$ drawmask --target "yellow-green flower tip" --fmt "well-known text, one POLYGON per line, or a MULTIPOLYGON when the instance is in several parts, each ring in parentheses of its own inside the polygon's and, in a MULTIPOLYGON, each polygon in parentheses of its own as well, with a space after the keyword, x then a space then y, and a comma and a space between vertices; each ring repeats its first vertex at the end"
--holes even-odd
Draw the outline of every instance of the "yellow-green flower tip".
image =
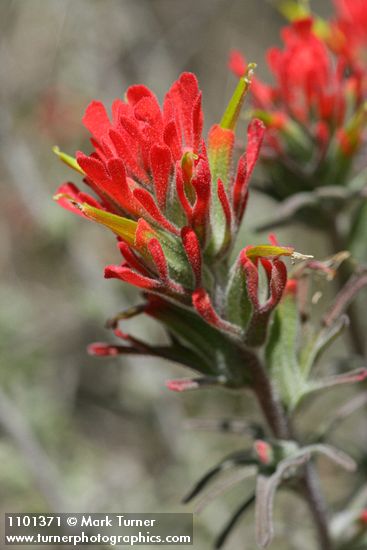
POLYGON ((53 146, 52 151, 58 156, 61 161, 65 163, 65 164, 78 172, 83 175, 85 174, 84 172, 77 162, 77 160, 73 157, 61 151, 58 146, 53 146))
POLYGON ((241 77, 225 111, 221 120, 220 125, 222 128, 227 129, 234 130, 239 117, 243 102, 246 95, 249 89, 254 70, 258 66, 254 63, 249 63, 247 67, 246 73, 241 77))

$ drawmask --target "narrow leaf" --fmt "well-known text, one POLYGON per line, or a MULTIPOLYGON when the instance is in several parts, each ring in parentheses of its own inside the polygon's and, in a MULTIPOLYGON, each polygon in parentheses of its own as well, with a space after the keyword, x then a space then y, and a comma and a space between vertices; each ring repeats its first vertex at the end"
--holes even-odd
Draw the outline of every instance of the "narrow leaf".
POLYGON ((278 487, 289 469, 296 468, 305 463, 309 459, 309 455, 305 454, 301 456, 295 456, 285 459, 279 463, 275 472, 270 476, 266 476, 262 474, 258 475, 256 490, 256 506, 255 510, 256 532, 256 541, 260 548, 266 548, 271 542, 274 536, 273 513, 274 498, 278 487))
POLYGON ((348 471, 352 472, 356 470, 357 465, 353 458, 344 452, 330 445, 322 444, 314 444, 301 448, 296 454, 296 456, 301 456, 307 454, 313 454, 317 453, 322 454, 327 457, 341 467, 348 471))
POLYGON ((251 316, 252 309, 252 305, 249 299, 246 284, 246 277, 239 258, 238 258, 231 270, 226 291, 226 309, 227 317, 230 322, 235 324, 245 330, 251 316))
POLYGON ((255 494, 252 494, 249 498, 244 501, 234 513, 217 538, 215 544, 215 548, 218 549, 222 548, 228 536, 238 521, 242 516, 251 506, 255 500, 255 494))
POLYGON ((357 383, 364 381, 367 377, 367 369, 363 367, 341 374, 322 379, 310 381, 307 385, 305 393, 309 393, 320 390, 327 389, 331 388, 338 385, 357 383))
POLYGON ((348 317, 346 315, 342 315, 331 327, 325 327, 316 335, 311 344, 304 348, 304 351, 301 355, 301 366, 304 377, 307 378, 312 368, 318 359, 328 347, 345 329, 349 323, 348 317))
POLYGON ((250 453, 245 451, 237 451, 229 455, 221 462, 213 467, 202 477, 198 481, 194 486, 190 492, 183 498, 183 503, 187 503, 191 501, 196 496, 207 486, 210 481, 220 473, 237 465, 253 465, 257 463, 252 457, 250 453))
POLYGON ((297 352, 297 341, 300 328, 300 321, 296 298, 293 293, 287 293, 276 309, 266 349, 266 364, 276 385, 284 403, 290 408, 294 408, 303 394, 304 380, 298 359, 297 352))

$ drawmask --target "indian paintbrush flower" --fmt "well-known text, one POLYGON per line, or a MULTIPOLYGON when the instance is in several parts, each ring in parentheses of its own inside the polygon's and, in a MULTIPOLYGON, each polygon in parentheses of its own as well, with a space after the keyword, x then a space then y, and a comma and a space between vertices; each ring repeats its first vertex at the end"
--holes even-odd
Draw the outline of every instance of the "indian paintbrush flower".
MULTIPOLYGON (((267 127, 262 154, 264 167, 271 182, 266 188, 274 198, 281 200, 297 192, 308 192, 323 185, 343 184, 351 168, 353 159, 361 146, 363 132, 366 121, 366 110, 363 98, 364 78, 361 72, 348 69, 348 61, 344 55, 334 55, 324 39, 318 36, 316 23, 312 15, 294 21, 282 30, 283 48, 273 47, 267 51, 267 62, 276 83, 269 85, 254 77, 252 85, 254 115, 263 120, 267 127)), ((238 77, 246 71, 246 63, 239 51, 233 51, 230 58, 230 68, 238 77)), ((333 33, 330 25, 328 37, 333 33)))
POLYGON ((367 18, 367 6, 365 0, 334 0, 336 15, 330 23, 330 30, 326 37, 330 46, 336 53, 345 57, 351 67, 355 71, 364 71, 367 59, 367 38, 366 34, 367 18))
MULTIPOLYGON (((249 65, 248 69, 240 79, 221 121, 210 128, 207 139, 203 139, 203 115, 197 78, 191 73, 183 73, 165 95, 162 108, 153 92, 143 85, 130 86, 124 100, 117 99, 113 102, 111 120, 102 102, 93 101, 87 108, 83 122, 92 135, 91 140, 94 150, 89 156, 78 151, 75 159, 55 149, 61 160, 81 174, 93 195, 81 191, 72 183, 62 184, 55 198, 60 205, 83 217, 106 226, 117 236, 119 248, 124 259, 122 265, 110 265, 105 268, 105 277, 118 279, 142 289, 145 294, 145 305, 132 314, 143 312, 161 320, 178 339, 169 349, 158 351, 115 329, 116 334, 137 351, 172 357, 206 375, 206 380, 232 385, 242 385, 246 379, 245 368, 238 365, 242 360, 231 350, 230 337, 256 347, 264 341, 271 312, 280 300, 287 281, 286 267, 279 257, 292 255, 294 248, 281 246, 276 243, 244 247, 230 269, 229 262, 231 251, 243 217, 248 197, 248 185, 258 157, 265 130, 264 124, 258 119, 251 120, 247 132, 247 148, 235 165, 233 158, 235 131, 241 108, 252 78, 253 66, 249 65), (260 297, 259 268, 265 271, 268 291, 265 301, 260 297)), ((127 346, 98 344, 90 346, 90 352, 97 355, 113 355, 126 352, 127 346)), ((171 390, 183 388, 171 383, 171 390)))

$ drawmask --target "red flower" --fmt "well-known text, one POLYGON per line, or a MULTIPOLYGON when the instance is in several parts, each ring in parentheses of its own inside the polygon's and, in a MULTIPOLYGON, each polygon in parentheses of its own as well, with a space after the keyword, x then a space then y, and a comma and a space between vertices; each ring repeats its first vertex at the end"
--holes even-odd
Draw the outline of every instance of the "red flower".
POLYGON ((360 515, 360 520, 363 524, 367 526, 367 509, 366 509, 362 511, 360 515))
POLYGON ((367 5, 365 0, 334 0, 336 11, 336 16, 335 20, 331 22, 331 31, 328 41, 330 45, 338 54, 343 55, 354 68, 356 70, 363 70, 367 60, 367 31, 367 5))
MULTIPOLYGON (((67 183, 60 187, 56 200, 64 207, 110 228, 118 237, 120 250, 125 260, 121 266, 106 266, 105 277, 119 279, 152 293, 167 296, 176 301, 193 307, 206 323, 226 332, 238 334, 245 328, 232 323, 231 314, 216 310, 216 290, 212 273, 219 260, 226 264, 247 203, 249 181, 257 160, 264 132, 264 125, 257 119, 249 124, 247 150, 239 159, 236 170, 233 169, 234 132, 243 100, 249 85, 249 72, 241 79, 220 123, 210 129, 206 146, 202 135, 203 121, 200 90, 195 76, 184 72, 166 94, 161 108, 155 95, 143 85, 132 86, 127 90, 125 100, 114 100, 111 120, 102 103, 95 101, 88 106, 83 120, 92 135, 93 153, 88 156, 78 151, 76 160, 56 150, 63 161, 84 174, 84 181, 94 193, 95 197, 80 191, 73 184, 67 183)), ((236 265, 242 274, 253 310, 253 321, 265 322, 280 298, 286 282, 286 270, 278 256, 291 254, 294 249, 267 245, 246 248, 236 265), (268 276, 269 298, 264 305, 259 303, 257 270, 259 258, 268 276)), ((98 345, 92 351, 99 354, 117 353, 118 348, 98 345)))
MULTIPOLYGON (((345 56, 339 56, 334 60, 325 42, 313 32, 314 20, 310 17, 297 20, 282 30, 282 38, 285 44, 283 49, 275 47, 268 50, 267 57, 269 67, 275 79, 275 83, 272 87, 254 79, 252 89, 256 113, 272 131, 268 134, 267 145, 278 154, 284 152, 286 143, 290 140, 307 150, 310 132, 313 139, 318 143, 321 152, 326 150, 334 136, 338 141, 343 137, 341 149, 346 154, 353 153, 358 145, 352 137, 350 147, 345 146, 349 138, 347 125, 348 121, 347 105, 357 110, 361 103, 361 75, 355 73, 350 76, 345 76, 346 62, 345 56), (343 130, 343 136, 334 130, 343 130), (302 131, 307 126, 307 132, 302 131)), ((243 74, 246 64, 238 52, 233 52, 230 59, 230 67, 237 75, 243 74)))
MULTIPOLYGON (((273 111, 277 107, 282 112, 303 123, 309 122, 316 119, 340 123, 344 116, 345 106, 345 85, 348 81, 343 80, 343 72, 344 66, 341 60, 336 68, 324 42, 317 37, 312 31, 313 21, 311 17, 297 21, 282 30, 282 36, 284 43, 284 50, 274 47, 269 49, 267 55, 268 65, 277 83, 272 87, 264 85, 254 79, 252 90, 256 104, 259 108, 273 111)), ((238 72, 244 69, 244 62, 240 66, 239 52, 233 52, 230 62, 230 67, 238 72)))

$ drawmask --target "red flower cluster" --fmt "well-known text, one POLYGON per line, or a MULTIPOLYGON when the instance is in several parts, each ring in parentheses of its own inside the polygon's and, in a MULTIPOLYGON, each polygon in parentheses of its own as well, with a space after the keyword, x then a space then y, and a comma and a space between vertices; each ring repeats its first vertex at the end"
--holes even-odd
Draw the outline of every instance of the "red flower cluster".
MULTIPOLYGON (((256 119, 249 124, 247 151, 240 157, 234 174, 232 161, 234 142, 234 131, 241 106, 249 85, 249 73, 241 78, 221 122, 210 129, 206 146, 202 136, 203 120, 201 96, 196 77, 189 73, 183 73, 166 94, 161 108, 155 95, 144 85, 131 86, 127 91, 125 101, 118 99, 112 104, 112 121, 109 117, 103 104, 95 101, 90 104, 83 119, 85 125, 91 133, 94 152, 89 156, 79 152, 74 159, 57 151, 63 160, 84 175, 84 181, 94 193, 96 198, 81 191, 71 183, 62 184, 56 198, 63 207, 106 226, 118 236, 120 250, 124 258, 122 265, 106 267, 105 276, 122 280, 153 293, 166 296, 193 307, 206 322, 221 329, 237 332, 244 328, 233 325, 231 315, 223 308, 219 313, 213 308, 212 299, 218 304, 214 274, 219 262, 226 262, 244 212, 248 195, 248 183, 256 163, 264 132, 264 125, 256 119)), ((291 254, 293 249, 270 245, 244 248, 234 269, 239 268, 253 308, 253 318, 266 317, 280 299, 286 282, 285 266, 277 257, 291 254), (259 303, 257 265, 260 259, 268 276, 270 296, 266 304, 259 303)))
MULTIPOLYGON (((341 55, 334 59, 324 40, 318 37, 314 31, 314 21, 312 17, 297 20, 282 30, 282 37, 284 44, 283 50, 275 47, 269 49, 267 55, 268 64, 275 80, 275 85, 271 86, 254 79, 252 88, 256 113, 271 130, 268 135, 267 144, 278 154, 283 154, 290 140, 305 150, 309 146, 312 150, 316 141, 321 152, 325 155, 335 135, 338 145, 344 154, 348 155, 354 152, 359 145, 361 117, 350 118, 350 113, 357 113, 362 101, 362 75, 358 72, 353 72, 346 76, 347 58, 341 55), (311 136, 312 142, 307 144, 311 136)), ((237 76, 241 76, 246 69, 245 61, 239 52, 234 51, 230 59, 230 67, 237 76)))
POLYGON ((357 70, 363 71, 367 61, 367 5, 365 0, 334 0, 336 11, 336 16, 334 20, 331 24, 331 31, 328 37, 328 42, 335 52, 345 57, 353 68, 357 70))

